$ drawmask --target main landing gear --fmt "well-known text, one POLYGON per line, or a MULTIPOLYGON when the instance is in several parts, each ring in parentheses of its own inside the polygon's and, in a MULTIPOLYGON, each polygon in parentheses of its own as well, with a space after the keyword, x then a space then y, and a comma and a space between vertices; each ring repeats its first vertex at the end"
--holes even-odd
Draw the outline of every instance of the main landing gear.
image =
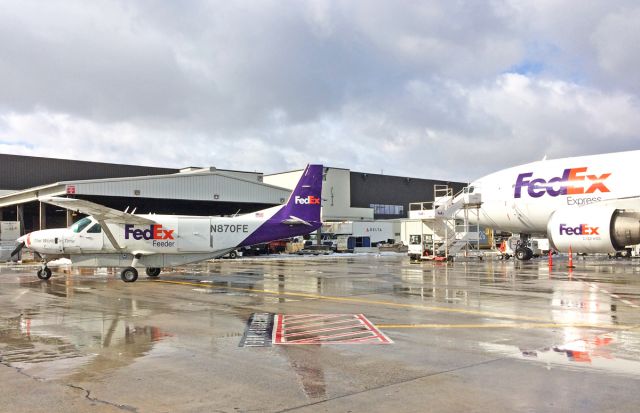
POLYGON ((122 281, 127 282, 135 282, 138 278, 138 271, 133 267, 127 267, 121 271, 121 277, 122 281))
MULTIPOLYGON (((138 271, 133 267, 128 267, 123 269, 121 273, 121 279, 125 282, 135 282, 138 278, 138 271)), ((154 278, 158 277, 161 271, 161 268, 147 268, 146 271, 147 277, 154 278)))
POLYGON ((520 246, 515 252, 515 256, 518 260, 525 261, 529 260, 534 256, 533 252, 530 248, 525 246, 520 246))

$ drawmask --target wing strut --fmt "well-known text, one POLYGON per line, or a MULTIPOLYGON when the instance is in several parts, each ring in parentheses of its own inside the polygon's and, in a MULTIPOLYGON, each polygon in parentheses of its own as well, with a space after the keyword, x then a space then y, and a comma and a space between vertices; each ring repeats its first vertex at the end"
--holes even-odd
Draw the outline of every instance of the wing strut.
POLYGON ((106 224, 105 220, 99 219, 98 218, 98 222, 102 228, 105 233, 105 234, 111 243, 114 248, 119 251, 122 251, 122 247, 118 244, 114 236, 106 224))

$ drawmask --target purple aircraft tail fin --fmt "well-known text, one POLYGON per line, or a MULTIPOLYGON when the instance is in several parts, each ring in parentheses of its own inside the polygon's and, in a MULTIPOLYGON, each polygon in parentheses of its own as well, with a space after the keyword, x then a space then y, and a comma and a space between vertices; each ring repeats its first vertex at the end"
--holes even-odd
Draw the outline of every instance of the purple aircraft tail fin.
POLYGON ((322 225, 321 218, 321 196, 323 177, 323 165, 307 165, 298 183, 284 206, 239 245, 244 246, 307 234, 316 230, 322 225))
POLYGON ((292 217, 311 223, 316 222, 320 222, 321 206, 321 196, 323 173, 323 165, 308 165, 305 169, 297 185, 291 194, 285 206, 278 214, 283 214, 285 219, 292 217))

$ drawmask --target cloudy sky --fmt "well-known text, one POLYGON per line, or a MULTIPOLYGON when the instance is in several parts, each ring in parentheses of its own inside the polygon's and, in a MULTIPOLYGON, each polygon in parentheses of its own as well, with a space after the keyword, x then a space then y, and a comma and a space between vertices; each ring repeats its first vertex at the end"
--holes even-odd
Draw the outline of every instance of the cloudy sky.
POLYGON ((445 179, 468 180, 501 168, 540 159, 640 148, 640 2, 630 1, 537 0, 347 1, 127 1, 14 1, 0 0, 0 153, 6 153, 170 167, 201 166, 273 172, 301 167, 310 162, 368 172, 445 179))

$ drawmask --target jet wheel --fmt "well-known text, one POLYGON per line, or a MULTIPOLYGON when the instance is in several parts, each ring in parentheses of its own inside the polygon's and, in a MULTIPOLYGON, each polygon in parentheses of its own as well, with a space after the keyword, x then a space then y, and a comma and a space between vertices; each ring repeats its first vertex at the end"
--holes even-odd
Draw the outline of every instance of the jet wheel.
POLYGON ((161 268, 146 268, 146 273, 148 277, 158 277, 161 272, 161 268))
POLYGON ((135 268, 131 267, 128 267, 121 271, 121 279, 125 282, 134 282, 137 280, 138 276, 138 272, 135 268))
POLYGON ((519 260, 523 261, 530 260, 533 256, 533 251, 530 249, 526 247, 522 247, 517 249, 515 253, 515 257, 519 260))
POLYGON ((44 268, 38 270, 37 273, 38 278, 42 280, 47 280, 51 278, 52 274, 51 270, 48 267, 44 267, 44 268))

